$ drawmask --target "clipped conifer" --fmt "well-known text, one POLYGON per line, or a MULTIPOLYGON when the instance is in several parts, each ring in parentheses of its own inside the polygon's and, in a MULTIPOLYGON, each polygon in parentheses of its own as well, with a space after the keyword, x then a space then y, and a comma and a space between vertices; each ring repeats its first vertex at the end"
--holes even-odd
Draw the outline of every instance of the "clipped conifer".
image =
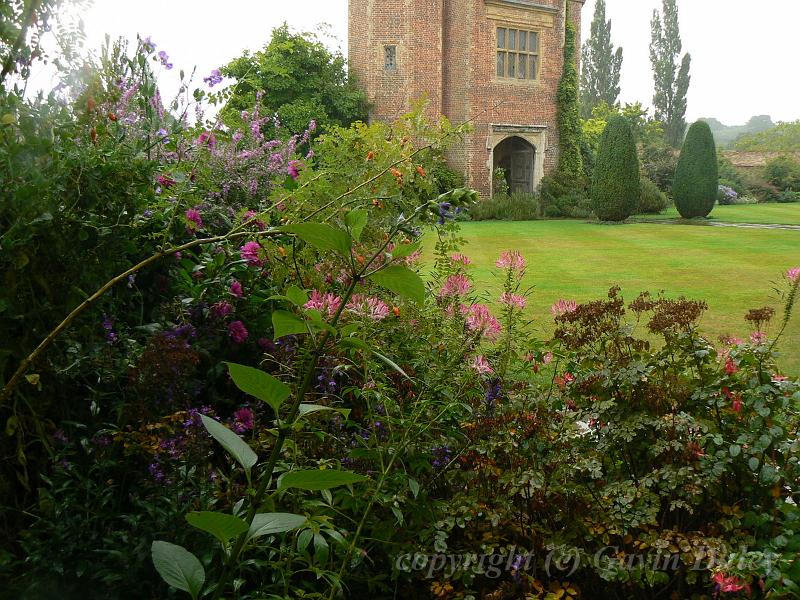
POLYGON ((707 122, 698 121, 691 126, 685 139, 676 170, 673 188, 673 197, 677 210, 683 218, 707 217, 713 209, 718 193, 718 162, 715 142, 710 127, 707 122))
POLYGON ((614 116, 609 121, 601 137, 598 155, 594 170, 591 192, 592 208, 598 218, 602 221, 623 221, 636 212, 638 206, 641 189, 640 185, 639 164, 636 146, 631 126, 626 118, 621 116, 614 116))

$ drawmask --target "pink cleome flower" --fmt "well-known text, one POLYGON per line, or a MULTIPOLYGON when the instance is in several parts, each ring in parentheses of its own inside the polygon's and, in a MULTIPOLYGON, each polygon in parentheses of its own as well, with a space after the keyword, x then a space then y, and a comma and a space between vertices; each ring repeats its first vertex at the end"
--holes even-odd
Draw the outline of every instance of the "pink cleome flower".
POLYGON ((451 275, 445 282, 442 287, 440 294, 441 297, 459 297, 467 294, 472 290, 472 285, 469 279, 464 275, 459 274, 455 275, 451 275))
POLYGON ((352 297, 350 301, 346 306, 349 311, 359 316, 365 317, 375 321, 381 321, 388 317, 390 313, 390 309, 388 305, 378 298, 357 294, 352 297))
POLYGON ((762 345, 766 343, 768 338, 765 332, 757 331, 750 335, 750 340, 753 345, 762 345))
POLYGON ((342 301, 340 297, 330 293, 322 294, 317 290, 313 290, 309 300, 304 306, 307 309, 311 309, 319 311, 322 314, 332 318, 340 308, 342 301))
POLYGON ((292 178, 296 180, 299 176, 300 171, 304 166, 303 162, 298 160, 290 160, 287 171, 292 178))
POLYGON ((203 228, 203 223, 200 211, 196 208, 193 208, 186 211, 185 216, 188 222, 189 229, 193 231, 198 230, 203 228))
POLYGON ((454 253, 450 258, 453 263, 457 263, 466 266, 471 264, 471 260, 466 256, 460 253, 454 253))
POLYGON ((496 340, 501 330, 501 325, 485 305, 479 304, 475 304, 471 306, 461 306, 461 314, 465 316, 467 329, 472 332, 480 333, 490 340, 496 340))
POLYGON ((712 580, 715 584, 715 588, 724 593, 735 593, 744 590, 749 596, 751 593, 751 588, 745 581, 738 577, 734 576, 727 576, 721 572, 717 572, 712 578, 712 580))
POLYGON ((572 300, 565 300, 561 299, 552 306, 551 309, 552 314, 557 317, 566 314, 574 312, 577 310, 577 305, 576 301, 572 300))
POLYGON ((496 266, 503 269, 512 269, 519 272, 523 271, 526 267, 526 261, 518 251, 512 251, 508 250, 503 252, 497 261, 496 266))
POLYGON ((521 310, 526 307, 526 299, 523 295, 515 294, 508 292, 504 292, 500 297, 500 302, 503 304, 512 308, 517 308, 521 310))
POLYGON ((229 336, 235 343, 240 344, 245 342, 249 338, 249 333, 244 325, 242 321, 234 321, 229 324, 228 328, 229 336))
POLYGON ((237 280, 233 280, 230 286, 230 294, 237 298, 242 298, 244 295, 243 287, 241 283, 237 280))
POLYGON ((261 266, 265 263, 260 256, 261 248, 260 244, 254 241, 251 241, 244 244, 240 249, 242 258, 246 260, 249 265, 254 266, 261 266))
POLYGON ((472 360, 469 366, 478 374, 491 374, 494 372, 493 369, 486 359, 482 356, 475 356, 472 360))
POLYGON ((796 267, 789 270, 786 274, 787 278, 792 282, 795 283, 800 279, 800 267, 796 267))

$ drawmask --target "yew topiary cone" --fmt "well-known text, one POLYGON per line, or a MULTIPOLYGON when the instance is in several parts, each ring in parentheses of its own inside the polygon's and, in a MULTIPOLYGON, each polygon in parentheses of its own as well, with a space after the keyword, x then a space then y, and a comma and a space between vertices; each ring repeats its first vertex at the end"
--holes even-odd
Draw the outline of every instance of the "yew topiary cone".
POLYGON ((591 188, 592 207, 597 217, 602 221, 623 221, 636 212, 640 195, 640 185, 639 164, 634 136, 628 120, 620 115, 610 119, 602 135, 591 188))
POLYGON ((673 188, 673 197, 677 210, 683 218, 707 217, 713 209, 717 198, 718 188, 718 162, 715 142, 709 125, 705 122, 698 121, 691 126, 685 139, 676 170, 673 188))

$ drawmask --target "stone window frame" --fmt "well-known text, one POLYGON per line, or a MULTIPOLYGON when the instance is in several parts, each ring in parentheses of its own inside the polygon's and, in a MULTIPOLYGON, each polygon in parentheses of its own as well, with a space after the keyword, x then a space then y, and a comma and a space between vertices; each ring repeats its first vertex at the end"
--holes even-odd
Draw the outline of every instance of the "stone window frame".
POLYGON ((383 57, 384 71, 394 73, 398 71, 397 48, 397 44, 383 44, 383 57))
POLYGON ((542 45, 542 33, 540 29, 508 23, 496 23, 494 30, 494 66, 495 80, 504 83, 535 84, 539 82, 541 77, 542 65, 541 49, 542 45), (519 77, 516 68, 514 76, 508 76, 510 62, 507 57, 511 54, 515 57, 514 62, 515 68, 518 64, 520 54, 526 57, 526 77, 519 77), (526 41, 524 50, 518 49, 519 32, 524 32, 526 41), (536 35, 536 48, 533 52, 529 47, 530 34, 536 35), (500 53, 504 54, 503 69, 503 75, 499 74, 500 53), (531 59, 535 59, 535 77, 530 76, 531 59), (509 31, 514 31, 514 48, 509 48, 510 42, 509 31), (501 47, 501 29, 504 33, 501 47))

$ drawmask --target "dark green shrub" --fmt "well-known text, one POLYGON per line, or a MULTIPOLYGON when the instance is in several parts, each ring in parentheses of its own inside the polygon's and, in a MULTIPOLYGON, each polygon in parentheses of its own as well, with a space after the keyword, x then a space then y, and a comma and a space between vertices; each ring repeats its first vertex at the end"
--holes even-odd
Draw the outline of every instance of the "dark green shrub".
POLYGON ((789 156, 779 156, 767 162, 764 168, 764 177, 766 181, 780 190, 800 191, 800 163, 789 156))
POLYGON ((777 200, 780 203, 789 203, 800 202, 800 192, 796 191, 786 190, 780 194, 777 200))
POLYGON ((661 191, 671 195, 675 171, 677 164, 677 154, 675 150, 662 144, 663 145, 648 145, 642 148, 640 157, 642 174, 655 183, 661 191))
POLYGON ((623 221, 635 212, 638 205, 641 190, 638 158, 633 134, 628 120, 623 117, 612 117, 602 135, 591 190, 592 207, 598 218, 603 221, 623 221))
POLYGON ((638 214, 659 214, 665 210, 669 204, 667 196, 660 190, 656 184, 646 177, 640 177, 641 191, 639 201, 638 214))
POLYGON ((562 174, 556 173, 542 179, 539 189, 541 214, 548 218, 586 218, 592 215, 591 203, 581 186, 577 185, 562 174))
POLYGON ((510 196, 506 195, 499 195, 476 204, 469 208, 469 217, 474 221, 498 220, 505 221, 527 221, 539 219, 539 198, 534 194, 515 193, 510 196))
POLYGON ((716 148, 712 132, 707 122, 698 121, 691 126, 686 137, 677 166, 673 188, 673 197, 679 213, 684 218, 706 217, 712 210, 717 200, 719 175, 716 148))
POLYGON ((719 184, 725 185, 735 190, 738 195, 743 195, 746 191, 742 173, 737 169, 729 159, 722 154, 718 155, 719 184))
POLYGON ((433 179, 435 188, 441 193, 445 193, 453 189, 459 188, 464 185, 464 177, 463 173, 450 168, 447 164, 444 158, 438 158, 435 163, 429 174, 433 179))
POLYGON ((745 188, 746 194, 755 197, 759 203, 763 203, 776 202, 780 195, 780 190, 765 180, 759 173, 750 171, 743 174, 742 178, 745 188))

